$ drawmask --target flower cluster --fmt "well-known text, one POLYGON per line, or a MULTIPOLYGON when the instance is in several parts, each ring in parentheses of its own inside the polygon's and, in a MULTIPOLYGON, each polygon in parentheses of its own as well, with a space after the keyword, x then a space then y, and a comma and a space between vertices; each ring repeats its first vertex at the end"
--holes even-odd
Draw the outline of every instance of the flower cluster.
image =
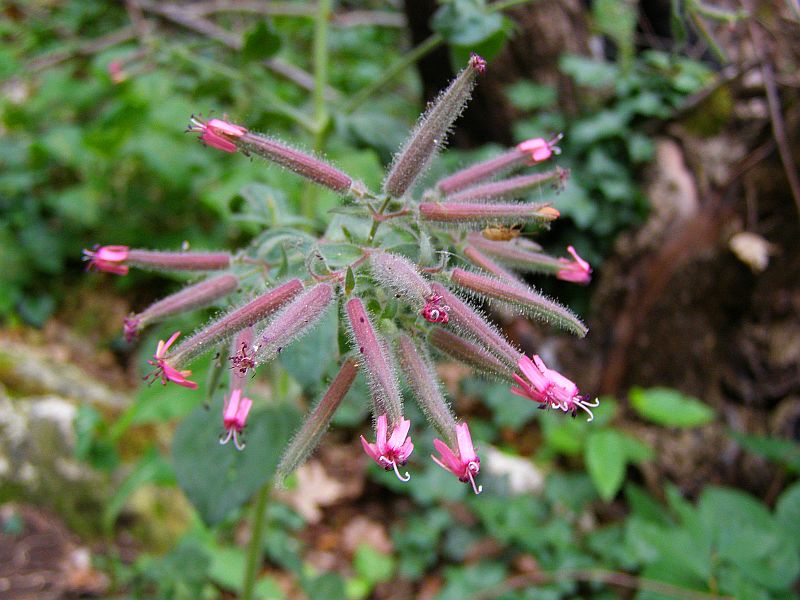
POLYGON ((575 383, 544 364, 539 356, 527 357, 487 318, 481 304, 510 309, 584 337, 588 329, 574 313, 529 285, 523 273, 548 274, 567 282, 589 284, 592 267, 569 245, 568 258, 551 256, 524 235, 549 226, 561 213, 544 198, 548 188, 561 189, 569 173, 561 167, 546 169, 543 165, 557 154, 560 137, 529 139, 504 152, 445 177, 426 190, 418 190, 420 177, 440 150, 486 64, 474 55, 468 65, 422 116, 390 166, 380 191, 372 189, 316 156, 223 119, 204 120, 193 116, 188 131, 198 133, 201 142, 218 150, 263 158, 350 199, 350 213, 360 213, 364 229, 342 231, 355 255, 342 259, 341 244, 328 236, 309 243, 307 233, 283 228, 280 247, 263 234, 238 252, 161 252, 108 245, 84 251, 89 269, 125 276, 131 267, 193 273, 196 278, 189 286, 124 319, 124 337, 132 342, 146 326, 200 307, 223 306, 220 316, 178 343, 179 331, 157 345, 148 379, 197 389, 187 368, 198 355, 215 350, 227 359, 229 386, 222 402, 222 442, 244 449, 243 434, 254 402, 245 392, 252 375, 317 325, 329 311, 336 310, 349 337, 336 374, 281 458, 279 476, 287 476, 314 450, 359 372, 368 381, 375 428, 374 443, 360 436, 367 457, 405 482, 411 475, 402 471, 412 454, 411 421, 404 416, 401 379, 441 438, 434 440, 434 462, 479 493, 480 460, 467 423, 456 418, 443 392, 429 348, 470 365, 483 374, 515 385, 510 390, 541 405, 575 415, 580 408, 589 414, 597 402, 581 395, 575 383), (534 172, 512 173, 533 167, 534 172))

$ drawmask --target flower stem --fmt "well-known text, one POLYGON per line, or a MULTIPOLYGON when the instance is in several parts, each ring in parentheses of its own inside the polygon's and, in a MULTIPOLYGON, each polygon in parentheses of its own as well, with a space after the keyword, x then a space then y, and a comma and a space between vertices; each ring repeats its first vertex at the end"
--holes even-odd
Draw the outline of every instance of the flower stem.
MULTIPOLYGON (((315 21, 313 44, 313 56, 314 84, 312 96, 313 113, 314 115, 312 127, 314 138, 313 149, 315 153, 321 154, 325 145, 329 130, 329 117, 326 105, 326 90, 328 74, 328 29, 331 13, 331 0, 318 0, 315 21)), ((301 200, 301 213, 305 218, 313 219, 318 190, 309 184, 305 184, 301 200)))
POLYGON ((373 245, 374 240, 377 230, 380 225, 381 221, 378 217, 383 214, 391 201, 391 197, 387 196, 383 201, 377 212, 373 216, 373 222, 368 236, 367 243, 369 245, 373 245))
POLYGON ((317 4, 317 11, 314 30, 313 51, 314 79, 313 101, 315 126, 318 130, 324 129, 324 122, 327 118, 325 99, 325 90, 327 83, 328 54, 327 41, 328 26, 331 10, 331 0, 319 0, 317 4))
POLYGON ((242 595, 242 600, 253 600, 255 584, 263 553, 263 535, 266 507, 271 492, 271 482, 267 481, 259 490, 254 508, 250 539, 246 556, 242 595))

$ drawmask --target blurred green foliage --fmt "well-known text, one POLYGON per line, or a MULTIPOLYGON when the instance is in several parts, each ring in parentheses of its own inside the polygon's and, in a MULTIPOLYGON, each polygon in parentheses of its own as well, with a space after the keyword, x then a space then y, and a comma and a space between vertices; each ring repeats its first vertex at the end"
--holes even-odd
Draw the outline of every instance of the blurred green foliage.
MULTIPOLYGON (((312 125, 310 92, 266 70, 261 61, 277 57, 309 71, 314 27, 308 18, 253 19, 240 53, 176 27, 168 35, 124 42, 98 52, 83 52, 86 41, 129 26, 123 4, 75 0, 27 7, 25 17, 0 20, 0 76, 4 80, 0 111, 0 317, 41 325, 76 286, 95 285, 80 272, 80 249, 95 242, 166 248, 230 247, 255 233, 268 260, 288 260, 281 244, 281 226, 323 230, 338 202, 333 194, 307 187, 283 171, 205 149, 182 132, 191 112, 229 113, 249 125, 311 148, 322 138, 312 125), (122 81, 115 81, 108 69, 112 61, 122 61, 122 81), (62 52, 67 58, 41 67, 62 52)), ((364 543, 356 549, 348 574, 319 573, 307 562, 303 518, 282 502, 270 501, 261 545, 271 568, 286 571, 309 598, 361 600, 396 578, 420 580, 434 571, 442 575, 438 600, 478 597, 511 599, 614 598, 615 573, 634 573, 638 599, 688 597, 691 591, 751 598, 790 598, 800 567, 797 525, 800 514, 800 486, 796 482, 780 495, 773 510, 744 492, 708 486, 694 504, 668 485, 659 500, 635 484, 639 466, 652 459, 652 450, 619 425, 619 402, 605 397, 592 424, 537 410, 534 404, 509 395, 505 386, 469 379, 462 383, 462 394, 482 397, 489 408, 471 422, 474 436, 545 474, 542 490, 516 495, 505 477, 484 470, 485 493, 475 498, 423 455, 412 457, 413 483, 407 486, 372 468, 368 476, 388 508, 405 507, 387 516, 394 552, 388 555, 364 543), (533 430, 540 437, 535 452, 523 454, 510 442, 533 430), (529 579, 508 579, 524 563, 529 579)), ((121 464, 119 442, 131 427, 181 421, 169 452, 152 446, 131 462, 101 520, 110 532, 130 496, 145 485, 180 487, 196 508, 197 520, 166 555, 142 554, 132 566, 110 555, 99 558, 121 592, 133 598, 220 598, 222 591, 242 593, 245 552, 233 543, 233 531, 251 496, 269 477, 297 417, 295 406, 318 392, 340 338, 332 325, 312 333, 313 358, 291 348, 280 357, 285 374, 274 378, 271 405, 253 416, 246 454, 217 445, 219 397, 211 387, 210 410, 183 388, 144 387, 129 410, 111 425, 94 409, 82 407, 76 422, 78 456, 96 468, 115 472, 121 464)), ((520 79, 506 89, 510 101, 527 115, 513 126, 519 139, 565 130, 561 163, 572 168, 572 180, 557 204, 592 248, 589 258, 596 262, 617 234, 644 218, 647 205, 638 185, 639 171, 653 156, 649 124, 669 118, 687 96, 709 84, 713 73, 700 62, 658 51, 635 52, 630 2, 593 2, 594 28, 614 41, 617 61, 564 55, 559 66, 583 93, 578 117, 566 119, 555 88, 520 79)), ((416 115, 417 84, 409 70, 354 112, 345 101, 379 79, 398 58, 404 31, 377 26, 330 29, 330 83, 340 96, 330 102, 325 156, 373 186, 416 115)), ((466 51, 495 54, 513 30, 512 22, 479 0, 455 0, 441 4, 431 24, 459 62, 466 51)), ((670 389, 630 390, 631 409, 654 427, 699 427, 715 419, 706 404, 670 389)), ((788 473, 800 472, 797 444, 771 438, 738 436, 744 448, 782 464, 788 473)), ((287 598, 273 574, 261 574, 256 583, 257 598, 287 598)), ((353 427, 364 420, 364 404, 345 401, 336 424, 353 427)), ((121 291, 152 281, 134 274, 112 282, 121 291)), ((431 432, 414 432, 419 448, 430 446, 431 432)), ((350 396, 368 394, 360 379, 350 396)), ((210 367, 202 360, 192 368, 200 374, 210 367)))

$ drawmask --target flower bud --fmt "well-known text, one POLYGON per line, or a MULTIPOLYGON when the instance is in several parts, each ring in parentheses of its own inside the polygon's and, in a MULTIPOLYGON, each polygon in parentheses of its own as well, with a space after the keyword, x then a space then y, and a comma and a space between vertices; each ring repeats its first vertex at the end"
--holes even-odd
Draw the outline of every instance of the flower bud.
POLYGON ((437 152, 445 145, 448 133, 454 121, 461 115, 474 87, 476 76, 485 71, 485 60, 474 54, 470 59, 468 67, 461 72, 445 91, 441 93, 426 112, 421 116, 409 138, 394 160, 383 185, 384 192, 393 197, 401 197, 409 190, 420 174, 424 172, 437 152))
POLYGON ((310 413, 302 426, 284 452, 277 469, 276 482, 280 486, 285 478, 307 459, 317 446, 328 427, 335 412, 353 384, 358 371, 358 363, 352 359, 346 359, 327 390, 310 413))
POLYGON ((200 140, 212 147, 228 152, 242 151, 246 154, 254 154, 280 165, 323 186, 343 194, 350 192, 357 196, 364 195, 365 189, 361 182, 355 182, 347 175, 319 158, 295 149, 280 141, 254 133, 241 126, 217 119, 204 122, 193 115, 187 131, 202 133, 200 140))
POLYGON ((235 291, 239 283, 236 276, 229 274, 223 274, 186 287, 174 294, 168 296, 156 302, 138 314, 134 314, 124 319, 124 332, 126 341, 130 342, 137 337, 139 331, 143 328, 152 323, 160 321, 168 317, 209 305, 219 299, 235 291))
POLYGON ((556 273, 562 266, 558 259, 542 253, 540 245, 519 238, 508 242, 499 242, 487 240, 477 233, 470 233, 467 238, 468 242, 473 246, 499 260, 504 264, 525 272, 556 273))
POLYGON ((428 339, 432 346, 440 352, 473 368, 483 373, 506 380, 511 374, 511 370, 493 354, 483 346, 459 336, 452 332, 441 328, 433 328, 429 334, 428 339))
POLYGON ((555 144, 564 136, 560 135, 549 141, 539 138, 530 139, 519 144, 514 148, 500 155, 486 161, 481 162, 459 171, 438 182, 436 186, 443 195, 450 195, 457 191, 461 190, 524 165, 532 165, 547 159, 553 154, 559 154, 560 150, 555 144))
POLYGON ((468 260, 482 269, 500 278, 516 282, 520 282, 515 274, 496 263, 487 256, 472 246, 468 245, 464 249, 463 253, 468 260))
POLYGON ((546 185, 561 185, 565 179, 564 173, 569 171, 558 167, 553 170, 541 173, 520 176, 470 187, 445 197, 442 202, 464 203, 468 202, 505 200, 517 198, 533 190, 539 189, 546 185))
POLYGON ((308 333, 322 319, 334 298, 334 289, 329 283, 319 283, 291 300, 284 306, 256 336, 256 340, 254 345, 256 366, 272 360, 278 356, 282 350, 308 333))
POLYGON ((321 159, 295 149, 283 143, 268 137, 259 135, 248 131, 238 139, 242 149, 278 164, 318 184, 342 194, 348 193, 354 183, 351 177, 321 159))
POLYGON ((443 396, 434 365, 427 352, 420 346, 414 343, 409 336, 404 334, 399 337, 397 344, 397 353, 401 367, 420 407, 428 419, 444 437, 455 427, 455 420, 448 404, 443 396))
POLYGON ((456 268, 451 273, 451 281, 456 284, 474 293, 520 309, 525 313, 533 317, 568 330, 583 338, 588 331, 585 325, 567 308, 533 290, 521 282, 517 283, 456 268))
POLYGON ((128 266, 135 266, 146 269, 165 271, 204 271, 221 270, 229 268, 231 263, 231 255, 226 253, 182 252, 166 252, 135 249, 130 249, 126 246, 103 246, 91 251, 83 250, 84 258, 89 261, 88 270, 96 269, 122 275, 128 274, 128 266))
POLYGON ((520 352, 513 347, 508 341, 485 317, 439 283, 432 283, 433 292, 441 295, 450 308, 450 317, 454 324, 459 326, 498 358, 506 365, 513 369, 517 362, 520 352))
POLYGON ((213 346, 228 339, 243 329, 252 326, 266 318, 301 291, 303 286, 299 279, 293 279, 263 294, 250 302, 239 307, 230 312, 208 326, 198 331, 180 345, 165 358, 171 366, 176 368, 187 363, 213 346))
POLYGON ((419 212, 422 220, 441 223, 474 223, 478 224, 519 223, 529 223, 546 224, 558 217, 558 213, 547 204, 519 203, 500 203, 494 204, 472 203, 452 203, 424 202, 419 204, 419 212))
POLYGON ((375 252, 370 257, 371 270, 378 283, 389 288, 394 292, 396 297, 403 300, 418 310, 422 307, 433 294, 429 283, 420 273, 416 266, 404 257, 386 252, 375 252))
POLYGON ((355 297, 346 302, 346 312, 350 325, 354 343, 358 352, 363 358, 365 370, 371 391, 376 404, 375 415, 386 414, 392 427, 399 424, 402 417, 402 404, 400 392, 390 353, 384 342, 379 338, 360 299, 355 297))

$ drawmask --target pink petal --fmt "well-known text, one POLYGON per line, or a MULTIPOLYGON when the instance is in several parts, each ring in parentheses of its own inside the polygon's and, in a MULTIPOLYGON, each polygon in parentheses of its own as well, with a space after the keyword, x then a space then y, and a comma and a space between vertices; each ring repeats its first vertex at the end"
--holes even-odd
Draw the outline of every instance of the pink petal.
POLYGON ((540 394, 534 390, 528 387, 517 387, 515 386, 510 389, 511 393, 535 402, 541 403, 545 402, 544 396, 540 394))
POLYGON ((379 459, 381 455, 378 451, 375 445, 368 442, 363 435, 360 438, 362 446, 366 454, 376 462, 380 464, 379 459))
POLYGON ((438 439, 434 439, 433 443, 435 448, 441 455, 439 458, 431 456, 435 462, 455 475, 460 477, 463 470, 461 463, 449 447, 442 441, 438 439))
POLYGON ((242 393, 241 389, 235 389, 230 395, 224 407, 223 414, 223 423, 226 429, 230 428, 236 420, 236 415, 239 409, 239 405, 242 393))
POLYGON ((93 260, 90 264, 99 270, 122 276, 127 275, 129 271, 129 267, 125 265, 121 265, 105 261, 97 260, 93 260))
POLYGON ((388 447, 391 449, 399 448, 405 441, 411 424, 410 420, 405 419, 401 419, 400 424, 394 427, 393 432, 388 442, 388 447))
POLYGON ((126 246, 117 245, 115 246, 104 246, 99 248, 95 253, 96 258, 102 261, 119 262, 125 261, 128 257, 129 248, 126 246))
POLYGON ((188 380, 186 377, 191 375, 191 371, 179 371, 160 360, 159 365, 163 372, 164 376, 167 380, 177 384, 178 385, 192 389, 197 389, 198 387, 197 383, 188 380))
POLYGON ((242 430, 246 424, 248 416, 253 404, 253 402, 250 398, 246 397, 242 399, 237 416, 236 426, 238 430, 242 430))
POLYGON ((405 462, 409 457, 413 451, 414 445, 409 436, 397 452, 397 454, 401 462, 405 462))
POLYGON ((580 257, 576 251, 573 246, 568 246, 567 249, 568 253, 574 258, 576 262, 584 271, 591 272, 591 267, 589 263, 580 257))
POLYGON ((200 139, 209 146, 216 148, 229 153, 234 153, 237 149, 236 145, 232 142, 218 135, 210 130, 206 129, 200 137, 200 139))
POLYGON ((235 137, 241 137, 247 130, 243 127, 236 125, 220 119, 211 119, 206 125, 207 128, 214 130, 214 133, 218 133, 217 132, 235 137))
POLYGON ((518 366, 522 372, 527 378, 533 388, 540 390, 546 385, 547 381, 543 374, 543 372, 529 357, 522 355, 518 361, 518 366))
POLYGON ((477 457, 472 442, 471 437, 467 423, 461 423, 456 425, 456 434, 460 458, 461 462, 465 464, 474 461, 477 457))
POLYGON ((387 437, 388 427, 386 415, 381 415, 377 418, 376 425, 376 444, 378 451, 381 455, 386 455, 387 451, 387 437))
POLYGON ((159 342, 156 354, 156 358, 163 358, 171 346, 180 335, 182 333, 179 331, 175 331, 172 335, 166 342, 159 342))

